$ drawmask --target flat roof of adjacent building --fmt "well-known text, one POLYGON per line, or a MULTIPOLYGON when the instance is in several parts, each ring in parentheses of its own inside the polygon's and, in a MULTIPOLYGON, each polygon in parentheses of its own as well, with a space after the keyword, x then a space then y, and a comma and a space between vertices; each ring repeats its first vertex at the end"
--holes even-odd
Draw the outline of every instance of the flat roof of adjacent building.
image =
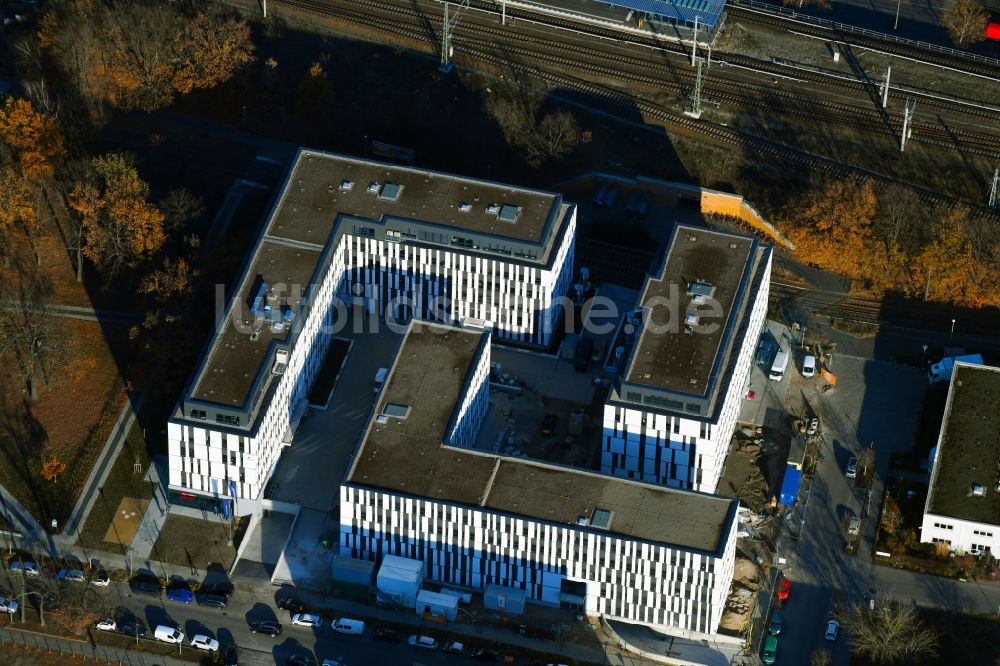
POLYGON ((433 223, 454 229, 478 232, 528 242, 541 243, 551 221, 556 227, 561 197, 557 194, 437 172, 316 151, 303 150, 299 154, 289 177, 277 210, 268 228, 267 234, 296 241, 324 244, 340 214, 376 220, 389 216, 433 223))
POLYGON ((639 305, 650 308, 625 375, 626 382, 690 394, 705 395, 710 388, 713 371, 722 365, 723 356, 732 348, 731 336, 750 296, 744 288, 752 272, 767 251, 749 237, 680 224, 674 231, 660 274, 648 278, 639 305), (689 285, 710 285, 712 292, 709 302, 714 301, 719 308, 710 317, 708 304, 699 306, 698 312, 705 313, 689 333, 685 321, 692 298, 688 293, 689 285))
POLYGON ((252 339, 252 302, 261 283, 276 287, 291 309, 297 315, 303 288, 308 285, 322 253, 314 249, 287 245, 266 238, 256 247, 252 261, 239 287, 236 306, 215 338, 205 363, 196 378, 190 396, 197 400, 239 409, 243 406, 259 372, 271 368, 262 368, 272 342, 286 342, 291 330, 288 325, 276 334, 269 325, 262 327, 256 339, 252 339))
MULTIPOLYGON (((261 281, 274 285, 286 285, 306 295, 326 249, 342 231, 337 224, 345 217, 378 221, 387 216, 442 227, 442 238, 449 238, 448 229, 469 231, 538 245, 537 261, 546 262, 557 233, 572 207, 557 194, 374 161, 303 149, 297 154, 261 238, 240 281, 234 306, 216 335, 193 380, 187 398, 233 409, 246 409, 258 376, 271 370, 263 366, 270 358, 270 345, 275 341, 290 343, 291 327, 274 336, 267 326, 255 341, 249 334, 250 303, 261 281)), ((476 253, 475 249, 451 247, 452 252, 476 253)), ((513 262, 517 259, 482 252, 486 255, 513 262)), ((265 376, 259 390, 268 388, 265 376)))
POLYGON ((595 509, 611 512, 609 532, 650 541, 715 553, 719 548, 735 515, 736 500, 662 487, 580 470, 449 446, 444 444, 457 402, 461 399, 474 362, 488 342, 488 334, 419 322, 405 335, 369 428, 346 478, 347 483, 458 504, 471 505, 548 522, 577 525, 580 517, 591 518, 595 509), (411 409, 406 420, 390 418, 379 424, 378 417, 388 404, 406 405, 411 409))
POLYGON ((927 505, 927 513, 1000 526, 1000 413, 994 408, 1000 396, 1000 368, 959 363, 954 368, 937 448, 927 505), (975 496, 972 491, 974 483, 983 488, 984 496, 975 496))

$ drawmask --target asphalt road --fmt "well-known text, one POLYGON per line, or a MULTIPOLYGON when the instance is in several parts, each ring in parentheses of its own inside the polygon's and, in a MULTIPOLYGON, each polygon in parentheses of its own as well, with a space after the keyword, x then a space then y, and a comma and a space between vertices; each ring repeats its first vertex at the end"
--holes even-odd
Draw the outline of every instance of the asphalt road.
MULTIPOLYGON (((186 639, 182 651, 189 654, 196 649, 186 643, 195 634, 207 634, 218 639, 223 647, 235 643, 239 646, 239 664, 249 666, 267 666, 286 663, 287 658, 295 654, 312 654, 320 662, 325 658, 343 658, 347 666, 381 663, 409 666, 413 664, 467 666, 477 663, 466 657, 446 654, 439 650, 425 650, 409 647, 404 632, 400 643, 387 643, 374 640, 374 627, 369 626, 364 636, 356 637, 334 633, 327 620, 321 628, 291 626, 289 613, 239 592, 233 596, 228 607, 222 610, 172 602, 166 598, 133 593, 127 583, 112 583, 107 589, 93 588, 102 598, 108 615, 119 617, 130 615, 144 621, 150 638, 156 625, 174 626, 184 632, 186 639), (264 619, 276 620, 284 626, 283 634, 275 638, 266 635, 250 633, 249 622, 264 619)), ((4 568, 3 576, 4 595, 19 588, 20 582, 4 568)), ((29 621, 37 621, 37 611, 29 604, 27 615, 29 621)), ((16 615, 12 626, 20 624, 16 615)), ((100 641, 100 632, 95 631, 96 640, 100 641)), ((45 585, 54 585, 54 581, 46 580, 45 585)))

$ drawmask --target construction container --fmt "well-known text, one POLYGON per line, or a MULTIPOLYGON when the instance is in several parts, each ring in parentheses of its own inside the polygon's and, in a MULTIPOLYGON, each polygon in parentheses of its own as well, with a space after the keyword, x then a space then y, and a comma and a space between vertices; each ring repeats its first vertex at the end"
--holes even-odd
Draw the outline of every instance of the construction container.
POLYGON ((486 587, 484 598, 484 607, 489 610, 497 610, 512 615, 520 615, 524 612, 526 603, 526 592, 523 590, 491 584, 486 587))
POLYGON ((425 566, 422 561, 388 555, 383 560, 377 575, 377 589, 380 596, 387 598, 397 605, 408 608, 414 608, 425 577, 425 566))

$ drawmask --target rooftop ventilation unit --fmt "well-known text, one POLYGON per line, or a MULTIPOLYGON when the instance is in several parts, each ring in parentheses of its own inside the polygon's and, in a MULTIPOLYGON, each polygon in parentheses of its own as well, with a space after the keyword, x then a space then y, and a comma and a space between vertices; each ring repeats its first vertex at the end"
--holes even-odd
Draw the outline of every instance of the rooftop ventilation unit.
POLYGON ((685 318, 685 326, 689 327, 693 327, 699 325, 699 315, 691 313, 693 314, 687 314, 685 318))
POLYGON ((406 420, 408 417, 411 410, 411 406, 394 403, 389 403, 384 406, 382 415, 387 419, 390 418, 395 418, 401 420, 406 420))
POLYGON ((349 192, 353 190, 354 186, 354 182, 344 178, 341 182, 339 187, 340 191, 349 192))
POLYGON ((467 213, 471 212, 472 208, 472 204, 465 202, 459 202, 458 209, 460 212, 467 213))
POLYGON ((500 208, 499 204, 490 204, 486 206, 485 211, 487 214, 494 215, 498 215, 500 208))
POLYGON ((579 516, 577 521, 577 525, 582 526, 589 526, 590 522, 588 518, 585 516, 580 515, 582 516, 579 516))
POLYGON ((274 366, 272 368, 272 374, 277 375, 282 375, 287 367, 288 363, 288 357, 289 355, 288 350, 281 349, 276 350, 274 366))
POLYGON ((984 486, 978 483, 972 483, 970 495, 978 497, 982 497, 986 495, 986 490, 984 486))
POLYGON ((515 223, 518 219, 521 213, 521 207, 519 206, 508 204, 504 204, 500 206, 498 213, 498 219, 508 223, 515 223))
POLYGON ((403 187, 400 184, 391 182, 384 182, 381 186, 378 192, 378 198, 383 200, 394 201, 398 201, 403 187))
POLYGON ((607 530, 610 526, 614 514, 611 511, 603 509, 595 508, 590 519, 590 525, 594 527, 607 530))
POLYGON ((716 289, 714 285, 706 281, 700 280, 696 280, 688 284, 687 293, 690 296, 697 302, 701 303, 707 298, 713 297, 716 289))
POLYGON ((376 181, 372 181, 368 184, 367 191, 370 193, 379 193, 379 183, 376 181))

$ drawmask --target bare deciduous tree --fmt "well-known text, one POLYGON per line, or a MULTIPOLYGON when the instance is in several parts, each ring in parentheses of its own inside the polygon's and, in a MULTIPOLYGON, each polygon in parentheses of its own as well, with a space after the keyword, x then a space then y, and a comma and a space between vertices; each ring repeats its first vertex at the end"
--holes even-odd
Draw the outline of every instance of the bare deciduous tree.
POLYGON ((830 666, 832 662, 831 653, 825 649, 817 649, 811 653, 810 660, 810 666, 830 666))
POLYGON ((50 385, 65 350, 65 338, 62 329, 53 324, 52 319, 45 311, 37 289, 31 286, 23 287, 18 290, 4 284, 0 289, 0 331, 0 358, 7 356, 11 362, 7 367, 12 367, 24 382, 31 401, 37 400, 39 385, 50 385))
POLYGON ((162 200, 159 204, 159 208, 165 219, 165 226, 171 230, 183 229, 187 224, 200 218, 205 212, 205 208, 201 199, 182 187, 171 190, 162 200))
POLYGON ((959 0, 941 14, 941 25, 945 27, 954 43, 959 47, 963 47, 975 42, 983 40, 985 36, 985 32, 989 19, 989 14, 985 8, 972 0, 959 0))
POLYGON ((884 595, 876 601, 873 609, 867 604, 860 604, 849 609, 839 617, 843 628, 851 635, 851 651, 878 663, 898 663, 920 656, 930 656, 936 654, 940 637, 937 631, 923 623, 915 604, 899 601, 884 595))
POLYGON ((541 97, 514 86, 507 86, 490 93, 485 102, 485 109, 496 121, 508 144, 516 148, 532 166, 539 166, 546 161, 564 157, 581 141, 581 133, 572 113, 560 110, 547 114, 538 121, 541 108, 541 97))

